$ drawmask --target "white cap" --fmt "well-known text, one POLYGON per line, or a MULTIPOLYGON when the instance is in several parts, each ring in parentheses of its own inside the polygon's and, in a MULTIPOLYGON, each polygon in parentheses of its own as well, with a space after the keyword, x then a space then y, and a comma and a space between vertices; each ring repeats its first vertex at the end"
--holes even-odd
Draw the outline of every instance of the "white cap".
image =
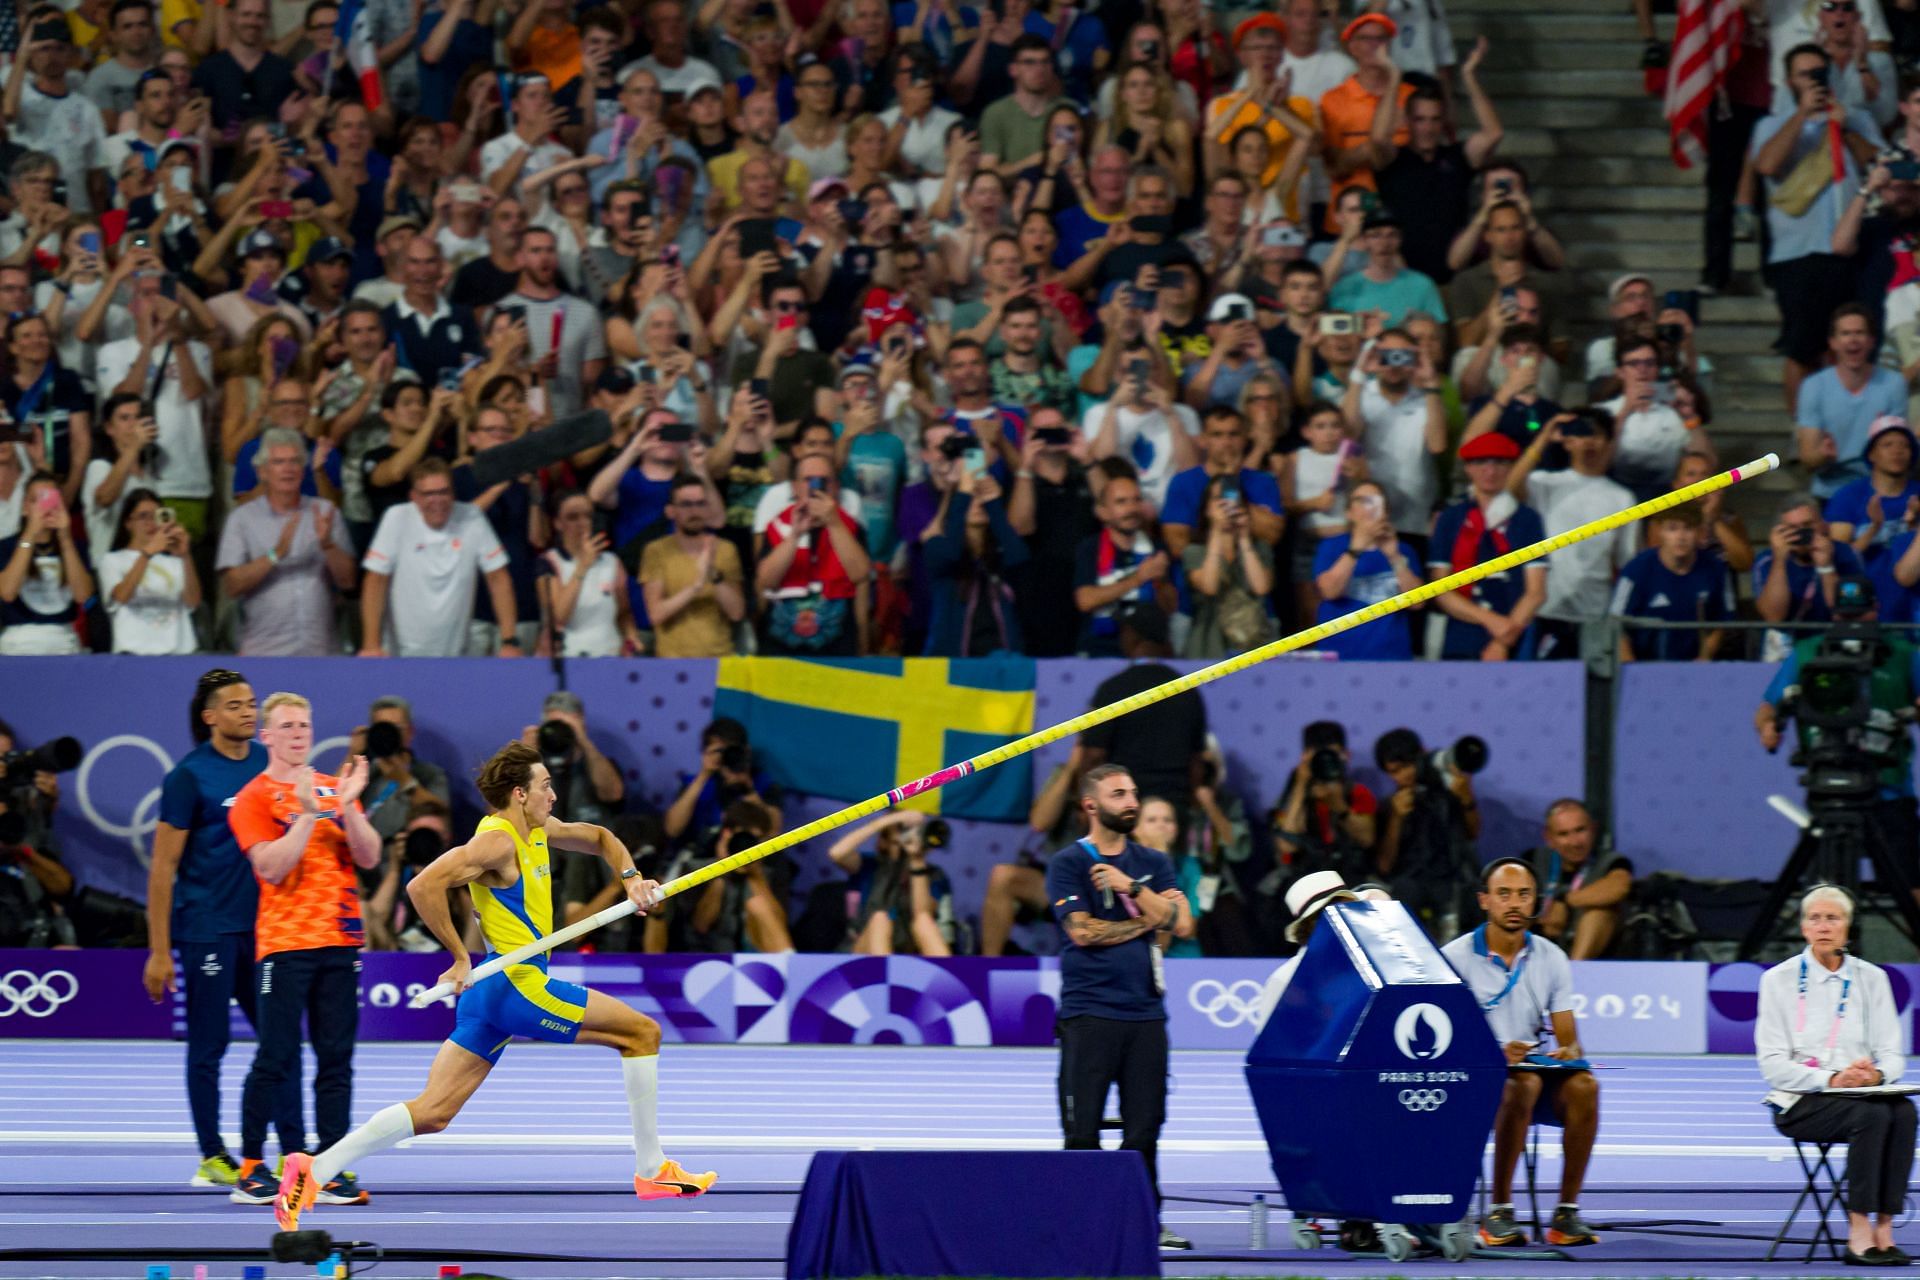
POLYGON ((1235 307, 1243 308, 1247 319, 1252 317, 1254 308, 1251 299, 1244 294, 1238 293, 1227 293, 1219 296, 1210 306, 1207 317, 1210 322, 1224 322, 1231 318, 1231 309, 1235 307))

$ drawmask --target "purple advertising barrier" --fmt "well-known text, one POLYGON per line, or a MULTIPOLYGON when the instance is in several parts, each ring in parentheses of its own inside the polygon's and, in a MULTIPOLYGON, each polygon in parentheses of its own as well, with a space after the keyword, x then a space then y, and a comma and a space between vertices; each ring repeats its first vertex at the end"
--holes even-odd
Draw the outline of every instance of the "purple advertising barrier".
POLYGON ((412 701, 416 754, 448 771, 457 812, 473 813, 479 802, 468 780, 484 757, 539 719, 542 700, 556 685, 548 663, 482 659, 402 660, 183 658, 83 656, 9 659, 4 713, 25 746, 71 734, 87 749, 80 768, 61 777, 62 796, 55 823, 63 858, 81 883, 144 901, 146 874, 163 775, 194 745, 189 735, 189 706, 196 680, 206 670, 226 664, 246 675, 260 699, 280 690, 302 693, 314 703, 317 767, 336 769, 354 727, 364 724, 373 698, 396 694, 412 701))
MULTIPOLYGON (((1209 727, 1220 738, 1229 766, 1228 786, 1244 800, 1249 816, 1262 825, 1300 759, 1300 732, 1310 722, 1329 719, 1346 727, 1354 774, 1382 798, 1391 788, 1373 762, 1373 744, 1389 728, 1413 728, 1430 749, 1449 745, 1464 734, 1480 735, 1490 746, 1491 762, 1475 781, 1483 823, 1477 849, 1484 858, 1512 854, 1538 843, 1545 807, 1559 797, 1583 793, 1585 669, 1579 663, 1385 663, 1282 660, 1268 663, 1203 688, 1209 727)), ((1036 723, 1051 724, 1088 710, 1099 683, 1126 665, 1114 660, 1041 661, 1036 690, 1036 723)), ((1066 740, 1037 752, 1036 786, 1066 759, 1073 744, 1066 740)), ((1180 661, 1171 665, 1183 674, 1204 664, 1180 661)))
MULTIPOLYGON (((1061 977, 1052 957, 927 959, 833 955, 574 955, 556 957, 550 969, 557 978, 594 987, 656 1019, 669 1042, 1044 1046, 1053 1043, 1061 977)), ((0 1037, 179 1038, 185 1034, 181 999, 155 1007, 141 991, 142 951, 0 951, 0 1037)), ((1751 999, 1744 1025, 1727 1030, 1718 989, 1709 1015, 1707 965, 1691 963, 1578 962, 1573 968, 1582 1043, 1598 1053, 1696 1053, 1709 1048, 1708 1018, 1715 1018, 1711 1052, 1751 1053, 1751 999)), ((1240 1051, 1251 1045, 1260 990, 1278 962, 1265 959, 1177 959, 1166 962, 1169 1035, 1178 1047, 1240 1051)), ((439 954, 365 953, 360 981, 361 1039, 433 1041, 448 1035, 453 1019, 451 999, 414 1011, 407 1000, 437 981, 447 962, 439 954)), ((1895 994, 1904 1016, 1920 966, 1894 966, 1895 994)), ((250 1038, 251 1032, 236 1013, 235 1037, 250 1038)), ((1736 974, 1758 966, 1719 966, 1736 974)))
MULTIPOLYGON (((1713 964, 1708 979, 1707 1052, 1750 1055, 1755 1052, 1754 1031, 1757 1015, 1759 981, 1768 966, 1753 961, 1713 964)), ((1916 1037, 1914 1010, 1920 987, 1920 964, 1890 964, 1880 966, 1887 972, 1896 1013, 1905 1029, 1902 1039, 1911 1051, 1920 1051, 1920 1038, 1916 1037)))
POLYGON ((1631 663, 1621 667, 1615 724, 1614 831, 1616 846, 1633 858, 1637 873, 1667 869, 1702 878, 1772 879, 1786 863, 1800 832, 1767 806, 1767 795, 1777 793, 1803 804, 1805 798, 1785 747, 1771 756, 1758 744, 1752 717, 1776 668, 1766 663, 1631 663))
POLYGON ((173 1033, 170 1006, 149 1001, 141 987, 146 952, 127 950, 0 950, 0 1038, 167 1038, 173 1033))

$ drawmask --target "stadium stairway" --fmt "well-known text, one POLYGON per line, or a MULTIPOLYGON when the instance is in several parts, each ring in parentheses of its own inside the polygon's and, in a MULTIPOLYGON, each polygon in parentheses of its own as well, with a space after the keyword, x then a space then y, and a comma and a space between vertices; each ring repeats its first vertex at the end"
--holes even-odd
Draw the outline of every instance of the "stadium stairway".
MULTIPOLYGON (((1703 169, 1682 170, 1672 162, 1660 100, 1648 94, 1639 64, 1641 46, 1627 0, 1448 0, 1456 46, 1463 57, 1481 33, 1491 41, 1482 79, 1498 107, 1507 133, 1500 152, 1523 163, 1534 183, 1537 210, 1567 247, 1579 297, 1571 310, 1570 333, 1576 357, 1607 328, 1606 287, 1627 269, 1648 273, 1661 290, 1694 287, 1702 265, 1703 169)), ((1712 435, 1724 461, 1731 464, 1790 447, 1791 431, 1780 400, 1778 356, 1771 351, 1778 316, 1759 279, 1758 248, 1749 242, 1737 245, 1733 288, 1720 297, 1703 300, 1704 350, 1715 366, 1712 435)), ((1803 483, 1791 468, 1737 488, 1729 500, 1752 527, 1778 495, 1803 483)), ((1659 17, 1662 38, 1670 38, 1672 17, 1659 17)))

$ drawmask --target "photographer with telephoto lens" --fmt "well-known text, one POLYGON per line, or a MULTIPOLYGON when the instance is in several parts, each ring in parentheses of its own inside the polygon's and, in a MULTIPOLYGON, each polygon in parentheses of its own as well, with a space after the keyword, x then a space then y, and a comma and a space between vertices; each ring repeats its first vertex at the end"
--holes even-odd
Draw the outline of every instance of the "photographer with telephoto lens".
POLYGON ((1470 911, 1477 868, 1473 843, 1480 833, 1480 820, 1471 780, 1489 761, 1485 741, 1468 734, 1450 747, 1429 752, 1412 729, 1401 727, 1388 731, 1375 744, 1376 763, 1394 782, 1375 853, 1377 870, 1395 898, 1424 919, 1436 936, 1456 936, 1464 914, 1470 911))
POLYGON ((0 945, 19 947, 79 946, 74 923, 62 906, 74 896, 75 880, 59 860, 53 844, 52 822, 60 794, 57 774, 76 767, 82 755, 79 743, 71 737, 58 738, 35 749, 20 750, 13 728, 0 720, 0 945))
POLYGON ((520 739, 538 751, 551 776, 556 797, 554 813, 567 821, 605 825, 621 810, 625 796, 625 784, 618 767, 596 747, 584 721, 584 705, 577 694, 562 690, 546 695, 541 724, 524 728, 520 739))
POLYGON ((850 926, 847 949, 862 955, 915 954, 930 957, 951 957, 956 929, 951 886, 945 871, 928 864, 928 853, 949 843, 950 829, 945 821, 915 810, 895 810, 849 831, 832 845, 828 857, 851 877, 848 889, 850 926), (874 842, 871 854, 861 850, 870 837, 874 842))
POLYGON ((664 833, 670 841, 702 843, 720 829, 727 806, 738 800, 751 800, 769 811, 775 831, 783 828, 779 789, 756 764, 745 726, 731 717, 718 717, 702 730, 700 769, 693 774, 682 774, 682 788, 663 818, 664 833))
POLYGON ((1285 891, 1301 877, 1323 870, 1337 871, 1348 884, 1363 880, 1370 869, 1376 836, 1378 801, 1369 787, 1349 775, 1350 755, 1344 726, 1334 721, 1315 721, 1303 727, 1301 757, 1271 815, 1274 865, 1258 884, 1254 909, 1266 951, 1280 950, 1285 930, 1294 914, 1285 907, 1285 891))

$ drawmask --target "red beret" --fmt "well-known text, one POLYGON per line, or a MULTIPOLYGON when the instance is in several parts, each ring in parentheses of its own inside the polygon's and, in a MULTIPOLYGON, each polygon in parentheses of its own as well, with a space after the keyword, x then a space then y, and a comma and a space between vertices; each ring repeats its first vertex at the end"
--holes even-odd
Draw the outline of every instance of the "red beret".
POLYGON ((1234 28, 1230 45, 1237 52, 1241 44, 1248 35, 1257 30, 1266 29, 1274 30, 1284 42, 1286 35, 1286 28, 1282 19, 1275 14, 1263 12, 1245 19, 1234 28))
POLYGON ((1369 24, 1377 24, 1383 27, 1386 37, 1390 39, 1396 36, 1398 32, 1397 24, 1387 15, 1376 13, 1367 13, 1354 18, 1341 32, 1340 40, 1343 45, 1351 40, 1355 34, 1369 24))
POLYGON ((1522 456, 1520 446, 1509 437, 1495 430, 1476 437, 1459 446, 1458 456, 1464 461, 1488 459, 1513 461, 1522 456))

